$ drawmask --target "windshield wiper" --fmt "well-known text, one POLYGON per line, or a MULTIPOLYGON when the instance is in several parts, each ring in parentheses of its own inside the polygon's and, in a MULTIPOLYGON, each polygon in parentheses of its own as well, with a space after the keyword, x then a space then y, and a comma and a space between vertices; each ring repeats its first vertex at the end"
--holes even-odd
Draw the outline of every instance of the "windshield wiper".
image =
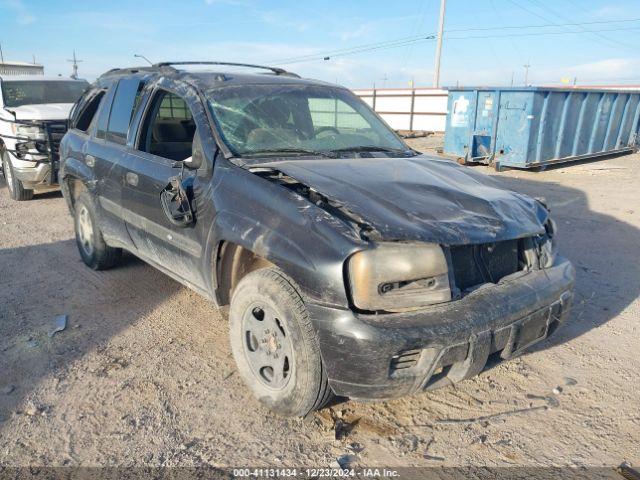
POLYGON ((308 155, 315 155, 330 158, 335 158, 336 155, 330 152, 299 148, 278 148, 276 149, 270 149, 258 150, 242 154, 242 156, 249 157, 264 155, 293 154, 308 155))
POLYGON ((385 152, 390 153, 405 154, 413 151, 410 149, 399 149, 387 147, 375 146, 371 146, 363 145, 365 146, 343 147, 345 148, 333 149, 329 151, 337 153, 342 152, 385 152))

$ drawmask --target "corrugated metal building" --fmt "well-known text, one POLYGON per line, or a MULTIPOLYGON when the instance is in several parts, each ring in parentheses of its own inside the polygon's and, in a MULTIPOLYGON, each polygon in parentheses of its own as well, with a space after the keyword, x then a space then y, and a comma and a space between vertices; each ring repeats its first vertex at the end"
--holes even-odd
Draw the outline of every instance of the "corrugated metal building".
POLYGON ((21 62, 0 62, 0 75, 44 75, 44 67, 40 64, 21 62))

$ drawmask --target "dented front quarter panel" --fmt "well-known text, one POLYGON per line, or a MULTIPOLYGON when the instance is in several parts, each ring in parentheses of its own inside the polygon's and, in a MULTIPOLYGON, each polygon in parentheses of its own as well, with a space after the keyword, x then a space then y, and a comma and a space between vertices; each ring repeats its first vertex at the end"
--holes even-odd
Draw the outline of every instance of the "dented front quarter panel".
POLYGON ((210 238, 232 242, 250 250, 277 265, 299 285, 305 298, 317 303, 344 307, 348 306, 343 273, 344 260, 352 253, 365 246, 366 242, 359 237, 357 229, 340 220, 300 195, 233 164, 225 159, 218 159, 215 168, 212 192, 216 213, 210 238))
POLYGON ((271 261, 287 272, 300 285, 307 296, 317 302, 349 307, 344 271, 345 260, 358 249, 369 248, 371 241, 419 241, 450 245, 493 242, 542 234, 549 212, 540 202, 504 188, 490 177, 437 157, 418 156, 410 158, 275 158, 268 161, 220 160, 216 163, 214 204, 218 210, 213 238, 222 238, 238 244, 271 261))

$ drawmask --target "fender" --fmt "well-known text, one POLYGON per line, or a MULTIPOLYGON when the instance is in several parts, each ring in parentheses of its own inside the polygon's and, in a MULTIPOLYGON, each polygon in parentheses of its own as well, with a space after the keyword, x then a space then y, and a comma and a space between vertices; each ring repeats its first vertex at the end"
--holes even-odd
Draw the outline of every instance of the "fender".
POLYGON ((343 274, 344 261, 354 252, 363 248, 365 242, 353 233, 352 228, 298 194, 232 164, 221 162, 216 166, 212 201, 217 210, 208 234, 204 259, 207 271, 211 272, 211 291, 216 292, 216 261, 220 245, 225 241, 232 242, 264 258, 279 267, 301 287, 303 296, 316 303, 347 308, 348 303, 343 274), (248 194, 240 198, 233 193, 240 189, 248 194), (337 221, 343 228, 336 228, 337 221), (240 182, 243 186, 233 185, 240 182))
POLYGON ((72 215, 74 210, 73 201, 69 187, 69 181, 72 179, 79 179, 92 196, 95 196, 95 188, 98 180, 95 177, 95 172, 84 163, 76 158, 70 157, 61 162, 60 179, 61 190, 68 207, 72 215))

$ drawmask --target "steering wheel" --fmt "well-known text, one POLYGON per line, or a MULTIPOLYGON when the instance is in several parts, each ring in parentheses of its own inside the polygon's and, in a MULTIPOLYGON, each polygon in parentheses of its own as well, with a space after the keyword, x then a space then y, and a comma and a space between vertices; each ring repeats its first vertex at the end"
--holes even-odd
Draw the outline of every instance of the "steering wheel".
POLYGON ((340 131, 336 128, 331 126, 324 126, 318 128, 315 133, 316 133, 316 137, 325 132, 332 132, 337 135, 340 135, 340 131))

